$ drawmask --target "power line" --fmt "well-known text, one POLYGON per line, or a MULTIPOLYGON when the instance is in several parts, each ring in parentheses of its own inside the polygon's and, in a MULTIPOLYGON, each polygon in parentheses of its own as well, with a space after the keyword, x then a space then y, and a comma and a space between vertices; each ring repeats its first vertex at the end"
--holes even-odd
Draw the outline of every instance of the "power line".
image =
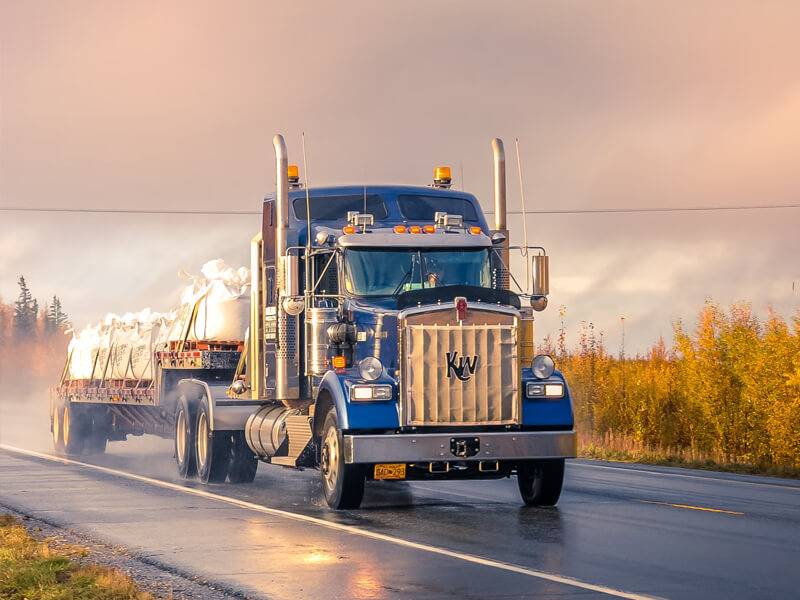
POLYGON ((98 209, 64 208, 11 207, 0 207, 0 211, 33 212, 81 213, 102 213, 125 214, 164 214, 187 215, 261 215, 261 211, 224 211, 202 210, 152 209, 98 209))
MULTIPOLYGON (((685 207, 621 208, 582 209, 548 210, 526 210, 526 214, 587 214, 610 213, 652 213, 675 212, 718 211, 765 210, 784 209, 799 209, 800 205, 754 205, 750 206, 721 206, 699 207, 685 207)), ((516 215, 521 215, 523 211, 508 211, 507 214, 516 215)), ((485 214, 494 214, 494 211, 485 211, 485 214)))
MULTIPOLYGON (((584 214, 655 213, 678 212, 719 211, 798 209, 800 205, 788 205, 715 206, 701 207, 661 207, 577 209, 526 210, 526 215, 537 214, 584 214)), ((157 209, 125 209, 103 208, 92 209, 84 208, 22 207, 0 207, 0 211, 13 212, 82 213, 113 214, 150 214, 181 215, 216 215, 220 216, 261 215, 261 211, 199 210, 157 209)), ((507 211, 508 215, 521 215, 523 211, 507 211)), ((494 214, 494 211, 483 211, 488 215, 494 214)))

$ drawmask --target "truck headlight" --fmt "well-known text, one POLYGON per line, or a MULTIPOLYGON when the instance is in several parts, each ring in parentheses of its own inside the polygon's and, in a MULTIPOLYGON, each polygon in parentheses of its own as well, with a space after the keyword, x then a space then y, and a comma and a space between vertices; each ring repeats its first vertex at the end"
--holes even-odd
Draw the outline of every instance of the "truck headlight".
POLYGON ((532 361, 531 368, 534 376, 539 379, 547 379, 552 375, 555 369, 555 364, 553 358, 545 354, 536 356, 532 361))
POLYGON ((554 399, 563 397, 565 392, 564 384, 559 382, 551 383, 528 382, 526 386, 526 396, 529 398, 550 398, 554 399))
POLYGON ((366 357, 360 361, 358 366, 361 377, 368 381, 375 381, 380 377, 383 371, 383 366, 379 359, 372 357, 366 357))
POLYGON ((351 401, 392 400, 392 385, 356 385, 351 388, 351 401))

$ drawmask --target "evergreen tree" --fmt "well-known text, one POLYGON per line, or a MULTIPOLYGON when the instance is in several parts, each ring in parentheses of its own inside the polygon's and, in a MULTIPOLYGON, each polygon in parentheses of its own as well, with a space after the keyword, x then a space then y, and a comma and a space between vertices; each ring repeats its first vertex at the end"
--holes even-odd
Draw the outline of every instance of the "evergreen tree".
POLYGON ((14 332, 17 339, 29 338, 35 336, 38 313, 38 302, 32 296, 23 276, 20 276, 18 283, 20 287, 20 295, 14 305, 14 332))
POLYGON ((68 324, 68 315, 63 312, 61 301, 55 294, 50 305, 46 304, 44 314, 44 329, 47 334, 53 334, 58 332, 64 325, 68 324))

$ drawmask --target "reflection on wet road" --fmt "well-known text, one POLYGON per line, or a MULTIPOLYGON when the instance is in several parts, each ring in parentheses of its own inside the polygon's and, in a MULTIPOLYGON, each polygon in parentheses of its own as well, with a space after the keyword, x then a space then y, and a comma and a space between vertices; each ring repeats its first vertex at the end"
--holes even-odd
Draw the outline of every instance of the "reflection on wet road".
MULTIPOLYGON (((522 507, 514 480, 475 482, 370 482, 360 511, 332 512, 325 505, 316 471, 297 472, 263 464, 252 486, 185 484, 175 474, 169 442, 149 438, 109 444, 109 454, 80 461, 157 481, 134 480, 107 472, 0 450, 0 501, 56 523, 84 530, 182 571, 196 573, 254 597, 394 598, 625 597, 711 598, 792 597, 800 584, 800 486, 798 482, 574 460, 568 464, 564 495, 557 508, 535 509, 522 507)), ((47 440, 21 439, 0 425, 0 442, 48 453, 47 440)))

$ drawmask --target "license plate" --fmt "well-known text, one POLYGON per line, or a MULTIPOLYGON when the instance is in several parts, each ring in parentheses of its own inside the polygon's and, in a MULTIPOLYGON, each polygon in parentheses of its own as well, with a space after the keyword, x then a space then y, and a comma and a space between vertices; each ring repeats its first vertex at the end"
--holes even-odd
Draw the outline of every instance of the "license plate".
POLYGON ((374 468, 374 479, 404 479, 406 476, 406 464, 402 463, 400 464, 376 464, 374 468))

